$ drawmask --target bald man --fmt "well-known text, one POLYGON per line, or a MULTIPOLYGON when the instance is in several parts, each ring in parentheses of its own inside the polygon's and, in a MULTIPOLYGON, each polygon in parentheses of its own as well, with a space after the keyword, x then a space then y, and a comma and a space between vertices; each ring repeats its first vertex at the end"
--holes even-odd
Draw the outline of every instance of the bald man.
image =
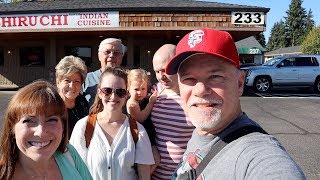
POLYGON ((152 176, 152 179, 170 179, 183 154, 186 149, 187 143, 191 136, 194 129, 194 127, 185 114, 180 104, 181 100, 180 101, 178 82, 176 74, 172 75, 165 74, 165 68, 168 62, 175 54, 175 50, 176 46, 172 44, 165 44, 156 51, 153 58, 153 67, 159 84, 157 84, 159 95, 153 107, 151 114, 151 119, 155 127, 156 133, 156 145, 161 157, 160 163, 157 167, 152 176))
POLYGON ((176 93, 177 94, 179 94, 179 90, 178 85, 177 76, 176 74, 172 75, 168 75, 164 73, 167 62, 175 55, 175 50, 176 46, 172 44, 165 44, 156 51, 153 58, 153 68, 155 72, 156 76, 157 79, 161 88, 159 92, 161 92, 161 90, 166 90, 166 92, 172 91, 176 93))

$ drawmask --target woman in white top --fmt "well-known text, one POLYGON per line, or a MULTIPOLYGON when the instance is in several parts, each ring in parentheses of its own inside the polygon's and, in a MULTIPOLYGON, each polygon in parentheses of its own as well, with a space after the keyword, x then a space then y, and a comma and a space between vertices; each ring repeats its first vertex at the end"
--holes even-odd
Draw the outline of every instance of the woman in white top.
POLYGON ((88 119, 88 116, 79 120, 75 126, 71 136, 70 142, 77 150, 84 161, 87 165, 92 175, 93 179, 98 180, 121 180, 150 179, 150 167, 154 162, 150 142, 147 133, 141 124, 137 123, 138 127, 138 140, 135 145, 130 129, 129 120, 127 116, 121 112, 126 102, 127 90, 127 73, 123 70, 119 68, 107 68, 101 75, 97 89, 97 95, 93 104, 90 109, 89 114, 97 114, 96 122, 94 128, 92 137, 88 148, 86 147, 85 132, 88 119), (137 174, 134 168, 134 164, 137 164, 137 174))

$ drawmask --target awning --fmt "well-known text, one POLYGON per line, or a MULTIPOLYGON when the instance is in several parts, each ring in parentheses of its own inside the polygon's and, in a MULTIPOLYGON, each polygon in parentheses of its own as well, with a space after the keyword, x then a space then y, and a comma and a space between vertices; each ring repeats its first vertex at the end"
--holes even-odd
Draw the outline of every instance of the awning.
POLYGON ((264 49, 255 47, 238 47, 237 49, 239 54, 262 54, 262 53, 264 49))

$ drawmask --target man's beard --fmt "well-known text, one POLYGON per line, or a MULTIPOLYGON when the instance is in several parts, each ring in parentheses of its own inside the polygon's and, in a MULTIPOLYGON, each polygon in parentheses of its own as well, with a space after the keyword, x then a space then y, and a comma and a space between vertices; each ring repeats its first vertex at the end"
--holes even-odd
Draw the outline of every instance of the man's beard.
POLYGON ((192 123, 196 128, 204 130, 212 129, 216 127, 221 121, 221 109, 219 108, 214 108, 210 111, 202 111, 195 113, 190 113, 190 119, 192 123))

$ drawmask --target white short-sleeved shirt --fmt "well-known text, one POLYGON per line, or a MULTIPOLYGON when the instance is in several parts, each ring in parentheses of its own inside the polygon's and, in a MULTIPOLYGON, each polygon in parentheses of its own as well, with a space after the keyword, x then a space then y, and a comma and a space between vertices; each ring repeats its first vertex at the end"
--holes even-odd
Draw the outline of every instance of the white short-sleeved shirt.
POLYGON ((98 180, 124 180, 122 179, 131 180, 139 179, 138 178, 133 167, 134 163, 141 164, 145 164, 149 165, 154 164, 154 160, 148 135, 142 125, 138 123, 139 139, 135 148, 135 145, 131 134, 129 122, 127 116, 110 146, 98 121, 96 123, 91 141, 87 150, 84 134, 87 122, 88 115, 77 122, 71 135, 70 142, 76 149, 88 167, 93 179, 98 180))

